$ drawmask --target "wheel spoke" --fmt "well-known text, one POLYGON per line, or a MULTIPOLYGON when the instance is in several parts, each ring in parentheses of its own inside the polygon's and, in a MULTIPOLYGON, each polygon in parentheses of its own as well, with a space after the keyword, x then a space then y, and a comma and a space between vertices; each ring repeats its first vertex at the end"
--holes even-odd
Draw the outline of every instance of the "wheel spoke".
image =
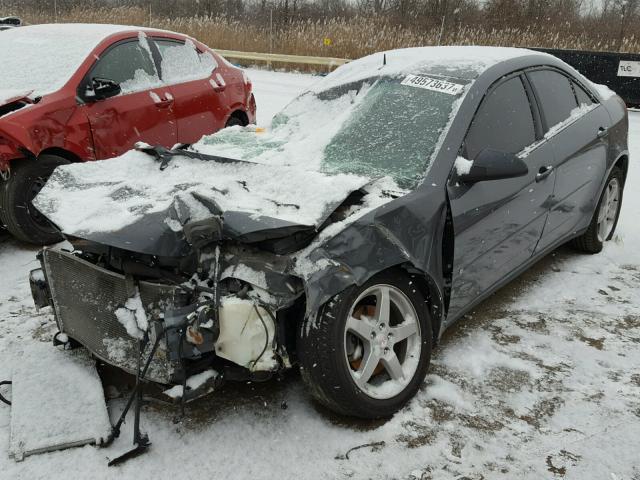
POLYGON ((602 223, 606 218, 608 204, 602 203, 599 210, 598 215, 598 224, 602 223))
POLYGON ((347 331, 353 333, 362 339, 365 343, 369 343, 371 339, 371 334, 373 331, 373 327, 365 320, 361 319, 357 319, 351 316, 349 316, 346 323, 346 327, 347 331))
POLYGON ((392 335, 392 339, 394 344, 404 340, 418 332, 417 331, 417 324, 413 321, 405 321, 405 323, 395 327, 390 328, 390 332, 392 335))
POLYGON ((611 194, 611 185, 608 185, 604 193, 604 198, 602 199, 600 215, 599 216, 599 220, 605 220, 609 204, 610 204, 611 194))
POLYGON ((375 353, 375 350, 369 347, 365 347, 365 359, 362 364, 362 366, 356 373, 356 381, 358 385, 362 387, 369 381, 373 374, 380 361, 380 357, 375 353))
POLYGON ((388 324, 390 316, 390 305, 389 288, 385 286, 381 286, 378 292, 376 308, 375 313, 375 318, 377 322, 382 323, 388 324))
POLYGON ((395 352, 391 351, 390 353, 384 356, 381 360, 383 365, 390 376, 394 380, 399 380, 404 378, 404 372, 399 360, 395 352))
POLYGON ((607 226, 607 224, 606 219, 602 219, 602 220, 598 222, 597 226, 598 232, 598 236, 600 241, 603 242, 605 241, 607 226))

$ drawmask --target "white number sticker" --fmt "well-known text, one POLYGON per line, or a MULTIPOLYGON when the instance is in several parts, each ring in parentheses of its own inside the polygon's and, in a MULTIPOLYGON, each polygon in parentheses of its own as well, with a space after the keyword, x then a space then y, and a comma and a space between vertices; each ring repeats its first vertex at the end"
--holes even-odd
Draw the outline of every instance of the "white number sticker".
POLYGON ((630 61, 620 60, 619 64, 617 76, 622 77, 640 77, 640 62, 636 61, 630 61))
POLYGON ((423 76, 408 74, 401 83, 403 85, 426 89, 452 95, 457 95, 463 91, 464 85, 454 83, 439 79, 423 76))

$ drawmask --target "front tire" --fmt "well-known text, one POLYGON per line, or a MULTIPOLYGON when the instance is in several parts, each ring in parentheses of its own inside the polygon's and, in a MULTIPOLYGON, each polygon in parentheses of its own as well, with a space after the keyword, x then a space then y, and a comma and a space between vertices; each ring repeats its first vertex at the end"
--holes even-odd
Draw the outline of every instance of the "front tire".
POLYGON ((360 287, 354 286, 337 295, 322 307, 312 324, 302 326, 298 339, 298 349, 302 377, 315 399, 337 413, 370 419, 390 416, 401 408, 415 395, 426 375, 431 355, 432 337, 431 319, 424 296, 418 291, 416 282, 406 273, 394 270, 378 274, 360 287))
POLYGON ((620 212, 622 202, 624 179, 622 170, 615 166, 610 173, 594 214, 591 222, 586 232, 572 241, 572 245, 577 249, 586 253, 595 254, 602 251, 604 243, 612 238, 616 228, 620 212))
POLYGON ((39 245, 48 245, 62 240, 62 235, 57 228, 50 223, 32 204, 33 199, 44 185, 55 168, 70 163, 63 158, 51 155, 42 155, 37 160, 23 159, 15 161, 12 169, 11 176, 8 181, 4 182, 0 188, 0 203, 2 207, 2 219, 8 231, 19 240, 39 245))

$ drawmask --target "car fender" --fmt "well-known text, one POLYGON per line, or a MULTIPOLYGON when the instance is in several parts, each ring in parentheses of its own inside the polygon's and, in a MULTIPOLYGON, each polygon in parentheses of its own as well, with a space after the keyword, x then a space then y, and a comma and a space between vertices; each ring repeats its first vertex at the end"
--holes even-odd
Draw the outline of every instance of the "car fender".
POLYGON ((11 161, 27 157, 37 158, 42 152, 53 148, 63 150, 70 153, 69 157, 74 157, 78 159, 94 159, 90 131, 86 118, 78 114, 77 106, 73 103, 69 105, 65 100, 26 108, 8 117, 3 118, 0 124, 0 134, 7 139, 4 150, 0 145, 0 170, 8 170, 11 161))
POLYGON ((446 203, 443 191, 437 188, 421 189, 388 203, 366 214, 311 250, 306 260, 320 267, 307 277, 305 282, 306 304, 306 318, 309 326, 313 327, 317 310, 334 296, 351 286, 363 284, 373 276, 385 270, 396 267, 404 267, 409 273, 420 276, 421 284, 429 288, 429 292, 421 292, 428 297, 434 322, 437 326, 436 338, 444 315, 444 287, 442 256, 442 241, 446 215, 446 203))

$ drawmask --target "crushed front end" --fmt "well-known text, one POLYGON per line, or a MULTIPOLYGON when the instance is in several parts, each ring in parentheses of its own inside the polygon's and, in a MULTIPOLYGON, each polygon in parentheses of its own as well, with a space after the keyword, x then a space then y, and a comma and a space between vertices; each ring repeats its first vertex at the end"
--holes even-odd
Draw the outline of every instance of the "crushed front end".
MULTIPOLYGON (((360 232, 329 252, 313 253, 326 238, 345 227, 366 212, 391 200, 384 183, 372 183, 372 178, 352 175, 331 175, 316 171, 299 171, 288 165, 267 165, 211 156, 190 150, 169 150, 141 145, 139 149, 113 161, 57 167, 33 204, 65 233, 74 250, 44 249, 41 254, 42 271, 32 273, 32 288, 37 306, 52 305, 60 331, 105 362, 132 373, 140 373, 140 364, 152 359, 144 378, 181 388, 166 390, 180 398, 205 383, 222 379, 263 380, 294 363, 298 327, 329 298, 353 283, 352 276, 331 259, 335 253, 360 242, 360 232), (301 202, 301 191, 310 198, 301 202)), ((367 269, 356 270, 366 275, 367 269)))
POLYGON ((182 258, 166 258, 132 252, 83 240, 73 240, 74 251, 46 247, 39 255, 42 268, 31 272, 30 283, 36 307, 52 306, 59 330, 72 341, 85 347, 99 360, 136 375, 140 360, 144 363, 150 356, 153 344, 159 342, 144 378, 161 384, 182 386, 177 390, 168 390, 170 396, 181 397, 199 386, 187 381, 204 372, 215 372, 202 379, 217 382, 226 377, 237 379, 262 379, 290 364, 283 322, 303 292, 301 280, 287 273, 289 258, 238 245, 221 246, 214 244, 182 258))

